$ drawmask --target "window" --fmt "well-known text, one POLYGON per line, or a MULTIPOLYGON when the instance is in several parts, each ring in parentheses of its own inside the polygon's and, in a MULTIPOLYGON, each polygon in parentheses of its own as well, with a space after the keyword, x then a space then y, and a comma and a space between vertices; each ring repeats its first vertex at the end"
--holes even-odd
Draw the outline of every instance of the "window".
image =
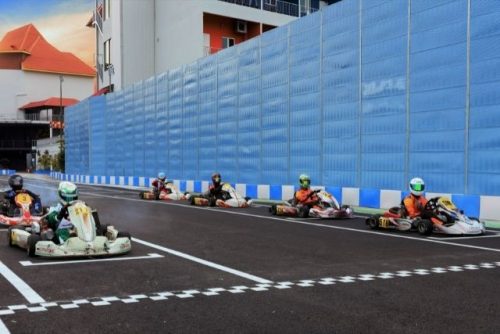
POLYGON ((111 0, 103 0, 104 2, 104 18, 105 20, 110 18, 110 12, 111 0))
POLYGON ((111 58, 110 54, 111 46, 110 48, 111 40, 112 39, 109 39, 104 42, 104 67, 106 71, 107 69, 111 63, 111 58))
POLYGON ((235 45, 235 40, 234 38, 226 37, 222 37, 222 48, 227 48, 232 46, 235 45))

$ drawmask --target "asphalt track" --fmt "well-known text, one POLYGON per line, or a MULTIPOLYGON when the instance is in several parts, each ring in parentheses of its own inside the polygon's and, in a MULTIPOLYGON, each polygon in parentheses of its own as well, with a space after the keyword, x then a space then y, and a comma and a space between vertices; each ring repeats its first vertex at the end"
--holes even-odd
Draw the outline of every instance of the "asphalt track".
MULTIPOLYGON (((485 236, 472 238, 422 237, 415 233, 380 232, 368 230, 362 218, 333 221, 271 217, 266 207, 243 209, 196 208, 183 203, 139 201, 136 191, 106 187, 81 185, 80 197, 99 211, 101 223, 112 223, 120 230, 129 231, 133 237, 133 250, 124 256, 99 260, 65 261, 27 257, 25 251, 7 246, 5 229, 0 232, 0 332, 31 333, 331 333, 500 333, 500 231, 489 230, 485 236)), ((56 200, 56 181, 42 177, 25 178, 26 187, 40 194, 44 203, 56 200)), ((0 187, 6 186, 6 177, 0 177, 0 187)))

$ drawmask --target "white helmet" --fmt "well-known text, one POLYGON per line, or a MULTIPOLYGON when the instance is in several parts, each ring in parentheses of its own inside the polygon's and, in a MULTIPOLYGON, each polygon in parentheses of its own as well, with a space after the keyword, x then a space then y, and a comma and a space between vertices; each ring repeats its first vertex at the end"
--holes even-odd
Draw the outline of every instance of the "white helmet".
POLYGON ((425 184, 423 180, 422 179, 417 177, 410 180, 409 185, 409 189, 412 194, 416 196, 421 196, 424 192, 425 188, 425 184))

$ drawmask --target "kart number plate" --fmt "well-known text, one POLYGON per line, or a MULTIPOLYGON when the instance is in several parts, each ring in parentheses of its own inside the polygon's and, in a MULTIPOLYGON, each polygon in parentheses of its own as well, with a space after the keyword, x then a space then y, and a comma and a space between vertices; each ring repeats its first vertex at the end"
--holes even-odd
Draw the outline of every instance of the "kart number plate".
POLYGON ((30 195, 23 193, 19 193, 21 194, 16 195, 15 200, 19 203, 23 204, 27 204, 31 203, 31 196, 28 196, 30 195))
POLYGON ((379 223, 380 227, 384 228, 388 228, 390 225, 390 221, 391 223, 390 219, 383 217, 381 217, 379 221, 379 223))
POLYGON ((75 214, 78 215, 88 215, 89 213, 89 211, 87 207, 75 207, 75 214))

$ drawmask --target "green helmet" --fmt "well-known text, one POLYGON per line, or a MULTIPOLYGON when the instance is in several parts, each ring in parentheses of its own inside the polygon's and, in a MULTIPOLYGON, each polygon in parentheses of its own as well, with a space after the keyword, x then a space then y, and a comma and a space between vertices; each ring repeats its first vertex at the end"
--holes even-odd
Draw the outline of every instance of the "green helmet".
POLYGON ((305 189, 309 188, 310 184, 311 181, 309 176, 305 174, 301 174, 299 178, 300 187, 304 189, 305 189))
POLYGON ((78 199, 78 191, 77 186, 73 183, 65 181, 63 181, 59 183, 58 192, 59 196, 64 204, 69 204, 69 203, 78 199))

